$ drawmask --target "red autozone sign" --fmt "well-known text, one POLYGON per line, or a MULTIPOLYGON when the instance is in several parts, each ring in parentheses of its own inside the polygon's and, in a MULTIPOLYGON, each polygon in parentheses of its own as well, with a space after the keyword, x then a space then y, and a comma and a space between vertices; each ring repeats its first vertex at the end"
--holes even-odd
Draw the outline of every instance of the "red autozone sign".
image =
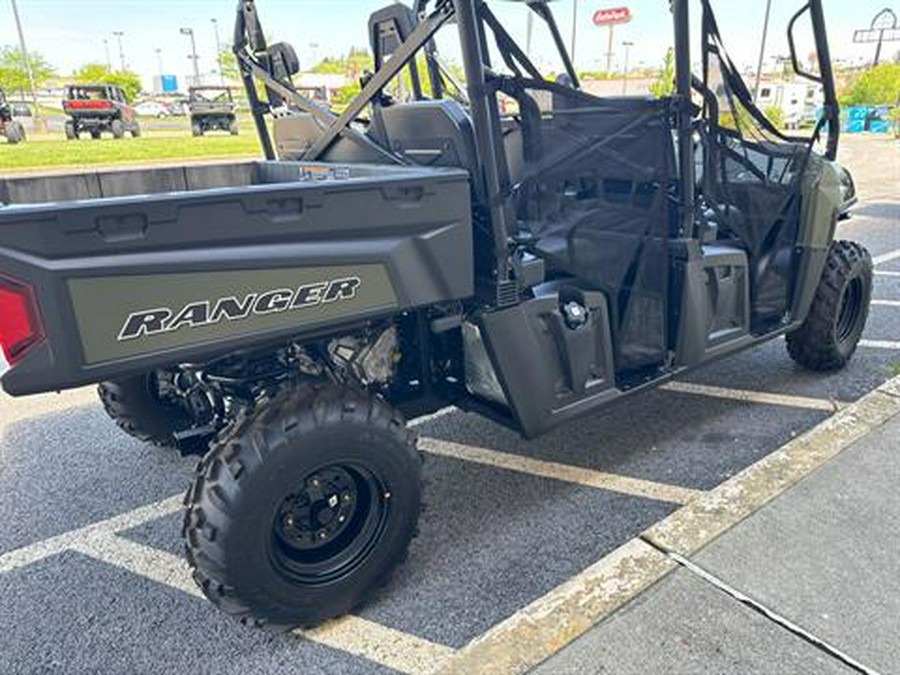
POLYGON ((631 10, 627 7, 598 10, 593 17, 594 24, 598 26, 620 24, 629 23, 632 18, 631 10))

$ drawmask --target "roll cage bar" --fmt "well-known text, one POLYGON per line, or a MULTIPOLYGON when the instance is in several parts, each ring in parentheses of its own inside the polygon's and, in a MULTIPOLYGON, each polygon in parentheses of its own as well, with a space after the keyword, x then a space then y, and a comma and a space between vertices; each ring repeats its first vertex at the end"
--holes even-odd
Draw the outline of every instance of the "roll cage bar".
MULTIPOLYGON (((375 51, 376 72, 363 79, 361 92, 340 116, 297 91, 290 78, 300 70, 295 52, 285 43, 268 46, 257 14, 255 0, 239 0, 233 44, 243 82, 266 159, 277 159, 264 115, 290 108, 309 114, 326 126, 322 135, 304 155, 304 160, 315 161, 340 137, 370 148, 387 162, 403 165, 409 161, 377 143, 354 124, 368 105, 379 100, 385 87, 406 68, 410 69, 414 97, 424 99, 416 56, 423 53, 434 96, 439 99, 445 91, 444 73, 437 58, 433 36, 453 19, 457 24, 477 152, 477 175, 471 177, 480 184, 493 235, 497 284, 508 283, 510 276, 508 211, 502 200, 505 160, 497 101, 498 92, 511 94, 524 83, 551 90, 562 85, 548 82, 495 16, 485 0, 416 0, 412 10, 414 21, 401 21, 394 45, 375 51), (502 58, 513 77, 501 75, 492 69, 487 31, 492 32, 502 58), (260 100, 255 81, 260 80, 267 90, 267 101, 260 100)), ((697 108, 691 103, 695 89, 703 95, 708 115, 718 110, 706 85, 708 57, 712 32, 710 0, 703 0, 703 79, 692 74, 689 0, 669 0, 673 19, 676 77, 672 108, 679 152, 680 232, 694 232, 695 179, 693 121, 697 108)), ((821 0, 808 0, 788 25, 788 35, 792 59, 798 74, 823 85, 825 96, 824 116, 815 134, 828 127, 827 158, 835 160, 839 141, 839 109, 821 0), (799 68, 793 33, 797 20, 809 12, 821 68, 818 77, 799 68)), ((524 0, 527 7, 546 23, 561 57, 571 89, 580 90, 580 81, 552 12, 544 0, 524 0)), ((750 97, 744 104, 765 121, 750 97)), ((788 141, 797 141, 773 129, 776 135, 788 141)))

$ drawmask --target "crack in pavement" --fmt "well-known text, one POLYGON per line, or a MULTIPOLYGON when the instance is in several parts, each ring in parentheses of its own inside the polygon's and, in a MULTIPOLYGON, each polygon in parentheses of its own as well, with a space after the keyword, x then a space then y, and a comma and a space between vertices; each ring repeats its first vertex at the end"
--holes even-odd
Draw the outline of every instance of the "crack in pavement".
POLYGON ((719 577, 711 573, 686 557, 659 544, 641 534, 640 539, 667 557, 682 568, 773 623, 862 675, 880 675, 879 671, 861 663, 827 641, 810 632, 769 607, 745 594, 719 577))

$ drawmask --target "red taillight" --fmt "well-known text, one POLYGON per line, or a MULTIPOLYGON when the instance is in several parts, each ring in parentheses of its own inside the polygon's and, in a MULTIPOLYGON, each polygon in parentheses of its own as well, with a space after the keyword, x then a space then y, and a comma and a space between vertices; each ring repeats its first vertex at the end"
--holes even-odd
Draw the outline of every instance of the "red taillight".
POLYGON ((23 356, 28 349, 44 337, 33 293, 30 287, 0 276, 0 344, 7 362, 13 364, 23 356))

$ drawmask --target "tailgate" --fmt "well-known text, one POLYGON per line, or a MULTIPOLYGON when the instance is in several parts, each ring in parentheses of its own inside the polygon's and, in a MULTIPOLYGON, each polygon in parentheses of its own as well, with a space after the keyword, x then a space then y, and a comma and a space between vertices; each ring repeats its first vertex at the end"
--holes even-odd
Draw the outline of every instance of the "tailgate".
POLYGON ((473 295, 472 235, 468 175, 460 171, 269 162, 211 167, 190 167, 0 180, 0 224, 0 275, 28 285, 34 295, 45 338, 26 352, 2 378, 3 388, 13 395, 73 387, 173 363, 198 361, 298 335, 314 335, 400 310, 473 295))

